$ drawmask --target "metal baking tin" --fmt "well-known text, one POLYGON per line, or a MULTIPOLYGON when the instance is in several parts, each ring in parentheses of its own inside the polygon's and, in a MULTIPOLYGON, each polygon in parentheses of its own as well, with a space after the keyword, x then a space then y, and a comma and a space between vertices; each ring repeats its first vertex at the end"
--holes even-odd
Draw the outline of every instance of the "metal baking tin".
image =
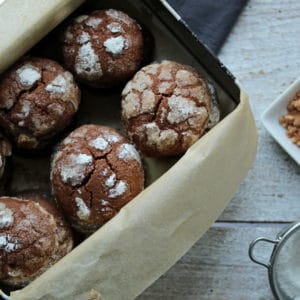
MULTIPOLYGON (((116 0, 107 0, 97 1, 89 0, 76 10, 72 17, 102 8, 116 8, 122 10, 137 19, 144 29, 149 40, 153 39, 154 45, 151 56, 146 63, 167 59, 176 61, 193 66, 208 80, 214 84, 221 110, 221 118, 231 113, 240 101, 240 90, 233 76, 226 68, 189 29, 186 24, 170 7, 165 1, 145 0, 141 1, 129 0, 120 1, 116 0)), ((122 132, 123 130, 120 115, 120 88, 100 92, 97 90, 88 88, 82 85, 81 87, 83 101, 73 123, 68 131, 83 124, 98 123, 100 119, 102 125, 110 126, 122 132)), ((27 190, 36 190, 49 191, 49 171, 50 167, 49 158, 42 155, 33 157, 29 155, 25 157, 17 153, 11 158, 13 172, 9 175, 9 179, 4 188, 4 194, 15 194, 27 190)), ((56 50, 59 46, 57 36, 63 26, 59 26, 27 53, 37 56, 43 56, 59 61, 61 60, 56 50)), ((149 158, 144 159, 147 175, 146 187, 151 184, 171 167, 180 157, 159 159, 149 158)))
MULTIPOLYGON (((73 13, 72 17, 97 9, 108 8, 116 8, 126 12, 138 21, 154 41, 153 55, 149 61, 160 61, 164 59, 173 60, 193 66, 208 80, 215 86, 218 99, 221 110, 221 117, 224 118, 236 108, 240 101, 241 92, 233 76, 228 70, 209 50, 188 27, 178 14, 172 9, 166 1, 160 0, 145 0, 141 1, 131 0, 109 0, 97 1, 89 0, 73 13)), ((111 126, 122 132, 122 127, 120 119, 120 89, 104 91, 99 91, 81 86, 83 100, 78 114, 69 131, 82 124, 93 123, 99 123, 99 118, 102 125, 111 126)), ((11 160, 12 170, 2 192, 11 195, 26 190, 50 191, 49 184, 49 172, 50 168, 49 155, 29 156, 25 157, 16 153, 11 160)), ((179 158, 160 159, 148 158, 144 159, 147 179, 146 185, 149 185, 169 169, 179 158)), ((51 40, 51 33, 46 37, 31 50, 27 53, 60 60, 55 53, 57 38, 51 40), (50 45, 47 39, 51 41, 50 45)), ((55 31, 60 32, 58 27, 55 31)), ((71 8, 68 13, 72 12, 71 8)))

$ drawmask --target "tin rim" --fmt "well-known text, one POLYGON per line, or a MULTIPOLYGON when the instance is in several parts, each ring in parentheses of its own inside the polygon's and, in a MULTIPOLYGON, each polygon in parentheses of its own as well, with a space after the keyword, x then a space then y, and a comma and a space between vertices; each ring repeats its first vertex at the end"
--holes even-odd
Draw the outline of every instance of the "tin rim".
POLYGON ((263 266, 268 269, 268 274, 270 286, 273 293, 276 299, 280 300, 279 294, 275 284, 276 280, 274 277, 274 263, 277 256, 279 252, 289 237, 300 228, 300 222, 296 222, 298 223, 293 223, 286 227, 281 230, 277 235, 275 240, 269 239, 264 237, 260 237, 254 240, 250 243, 249 248, 248 254, 250 259, 255 263, 263 266), (256 258, 254 251, 255 246, 260 242, 270 243, 274 244, 274 246, 268 263, 263 262, 256 258))

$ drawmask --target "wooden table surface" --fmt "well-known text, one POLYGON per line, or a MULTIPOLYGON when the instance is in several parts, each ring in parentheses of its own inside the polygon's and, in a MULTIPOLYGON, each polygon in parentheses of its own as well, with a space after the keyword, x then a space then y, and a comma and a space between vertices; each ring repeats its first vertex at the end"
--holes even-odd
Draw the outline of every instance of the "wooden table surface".
MULTIPOLYGON (((265 236, 274 238, 278 231, 288 223, 300 219, 300 169, 296 164, 279 146, 269 135, 262 125, 260 118, 262 113, 272 101, 292 83, 300 74, 300 0, 250 0, 229 37, 220 54, 220 58, 238 79, 249 94, 259 133, 259 143, 256 161, 228 207, 212 227, 194 246, 184 257, 140 296, 138 300, 155 299, 194 300, 198 299, 229 300, 273 299, 268 283, 267 270, 251 262, 247 254, 249 243, 258 236, 265 236)), ((259 247, 260 256, 267 260, 271 251, 270 247, 259 247)))

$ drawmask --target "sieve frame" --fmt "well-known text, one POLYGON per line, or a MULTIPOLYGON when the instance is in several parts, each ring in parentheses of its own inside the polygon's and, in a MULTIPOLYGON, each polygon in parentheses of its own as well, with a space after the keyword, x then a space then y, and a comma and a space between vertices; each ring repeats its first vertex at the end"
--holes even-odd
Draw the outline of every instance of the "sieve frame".
POLYGON ((276 300, 286 300, 279 297, 278 291, 276 288, 273 269, 274 267, 274 263, 278 254, 283 246, 290 236, 300 229, 300 222, 294 222, 281 230, 277 235, 274 240, 264 237, 259 237, 252 241, 249 246, 248 253, 250 259, 255 263, 264 267, 268 269, 268 273, 269 283, 273 294, 276 300), (267 263, 263 262, 256 258, 254 252, 255 246, 260 242, 264 242, 274 244, 274 246, 268 262, 267 263))

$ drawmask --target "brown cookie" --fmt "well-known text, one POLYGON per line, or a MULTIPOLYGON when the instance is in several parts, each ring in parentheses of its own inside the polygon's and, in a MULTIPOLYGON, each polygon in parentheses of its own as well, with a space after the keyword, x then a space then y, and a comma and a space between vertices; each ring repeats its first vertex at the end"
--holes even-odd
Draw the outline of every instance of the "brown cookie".
POLYGON ((73 79, 72 74, 65 70, 56 62, 48 59, 38 58, 26 58, 7 71, 0 79, 0 125, 3 129, 15 142, 18 148, 22 148, 31 149, 40 148, 46 145, 52 137, 64 129, 70 122, 78 108, 80 100, 80 92, 73 79))
POLYGON ((212 115, 212 94, 207 83, 196 70, 189 66, 170 61, 164 61, 161 63, 157 63, 149 65, 141 69, 126 86, 122 93, 122 117, 124 125, 129 137, 136 145, 139 150, 144 154, 148 156, 170 156, 182 154, 203 135, 209 124, 212 126, 219 120, 219 111, 214 106, 214 114, 212 115), (214 118, 210 118, 211 114, 214 118))
POLYGON ((46 200, 42 198, 27 199, 8 197, 0 197, 0 282, 13 286, 23 286, 33 280, 61 258, 71 251, 73 244, 73 239, 71 231, 59 212, 46 200))
POLYGON ((113 129, 108 127, 96 125, 83 125, 71 133, 62 143, 54 156, 52 163, 51 179, 53 192, 56 200, 70 220, 73 226, 79 231, 86 233, 90 233, 96 230, 102 225, 113 217, 121 208, 138 194, 144 188, 144 174, 140 157, 134 146, 129 143, 126 139, 113 129))
POLYGON ((1 178, 4 172, 5 167, 6 163, 6 159, 9 155, 10 157, 12 153, 11 145, 5 137, 0 133, 0 178, 1 178))
POLYGON ((89 15, 84 15, 77 17, 74 21, 66 30, 63 37, 63 54, 65 63, 68 69, 82 82, 93 87, 100 88, 106 88, 114 86, 124 81, 132 76, 138 68, 142 60, 143 54, 143 38, 141 28, 137 22, 124 13, 113 9, 103 10, 95 11, 89 15))

